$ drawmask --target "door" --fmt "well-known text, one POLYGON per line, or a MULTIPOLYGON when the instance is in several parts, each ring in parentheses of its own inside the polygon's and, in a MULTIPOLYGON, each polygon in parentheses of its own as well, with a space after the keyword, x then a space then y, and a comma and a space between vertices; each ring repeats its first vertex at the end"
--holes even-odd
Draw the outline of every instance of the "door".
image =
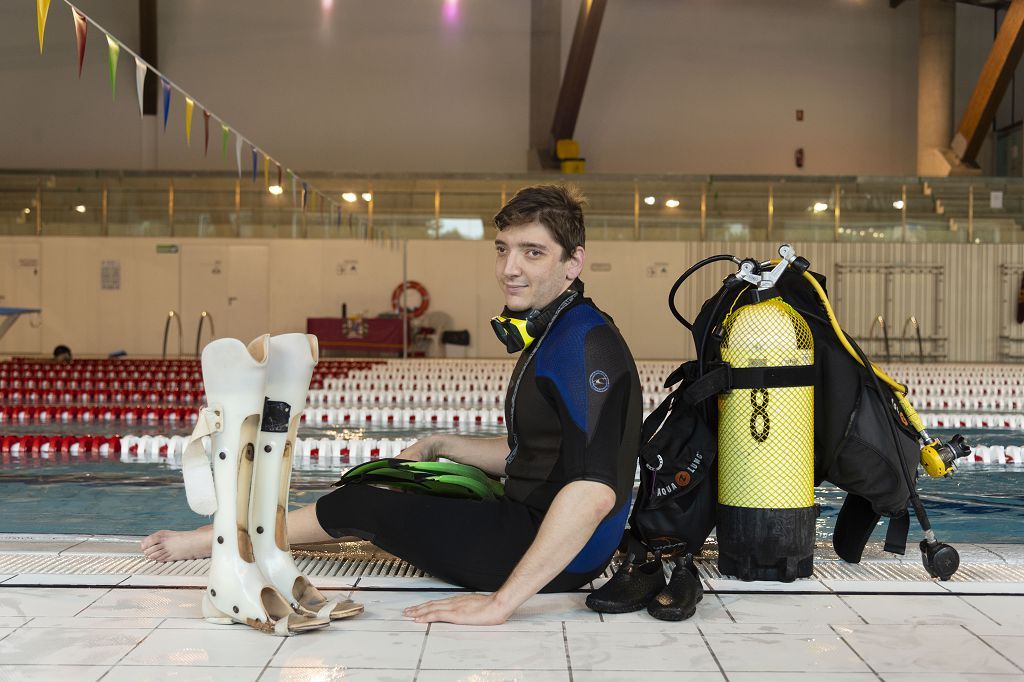
POLYGON ((226 335, 241 339, 246 342, 269 331, 269 264, 268 247, 264 245, 240 245, 228 247, 226 303, 226 335))
MULTIPOLYGON (((40 308, 41 296, 40 277, 40 248, 38 243, 29 243, 9 242, 0 248, 0 307, 25 308, 40 308)), ((49 353, 49 349, 41 349, 41 316, 36 314, 25 314, 18 319, 0 341, 0 352, 7 354, 49 353)), ((68 343, 74 349, 73 343, 68 343)))
POLYGON ((186 354, 194 353, 200 317, 205 310, 209 316, 203 330, 200 348, 214 338, 230 337, 239 339, 246 343, 256 337, 269 331, 269 285, 268 248, 263 245, 185 245, 182 251, 182 313, 186 342, 186 354))

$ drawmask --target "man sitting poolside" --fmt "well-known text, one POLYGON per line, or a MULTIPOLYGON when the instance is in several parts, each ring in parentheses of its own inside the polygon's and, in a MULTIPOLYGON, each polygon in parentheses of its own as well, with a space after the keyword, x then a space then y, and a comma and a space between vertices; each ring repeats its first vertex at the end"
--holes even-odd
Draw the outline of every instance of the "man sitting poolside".
MULTIPOLYGON (((640 380, 629 349, 610 319, 585 297, 579 276, 585 262, 585 232, 581 195, 571 188, 549 185, 521 189, 495 216, 496 277, 507 304, 496 325, 510 352, 522 350, 510 381, 505 405, 507 437, 473 438, 449 434, 433 435, 419 441, 400 454, 403 459, 431 461, 441 457, 480 468, 492 476, 505 477, 505 496, 492 502, 408 494, 366 485, 348 485, 328 493, 314 504, 288 513, 288 534, 294 544, 322 542, 345 536, 359 536, 441 579, 484 594, 466 594, 411 607, 404 613, 418 622, 442 621, 466 624, 499 624, 535 593, 577 590, 602 572, 620 542, 629 508, 642 420, 640 380)), ((164 561, 210 556, 212 526, 187 532, 159 531, 144 539, 141 546, 149 559, 164 561)))

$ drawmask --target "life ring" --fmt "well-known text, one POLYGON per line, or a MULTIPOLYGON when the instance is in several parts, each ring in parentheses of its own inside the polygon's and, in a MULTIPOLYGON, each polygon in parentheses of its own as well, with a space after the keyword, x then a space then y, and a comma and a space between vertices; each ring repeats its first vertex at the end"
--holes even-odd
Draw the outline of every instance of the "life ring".
MULTIPOLYGON (((407 281, 404 288, 408 291, 416 291, 419 295, 421 300, 418 306, 414 308, 410 307, 407 310, 408 315, 413 318, 417 318, 423 315, 429 307, 430 297, 426 288, 420 283, 416 281, 407 281)), ((393 291, 391 298, 391 308, 396 312, 401 313, 401 301, 404 284, 400 283, 393 291)))

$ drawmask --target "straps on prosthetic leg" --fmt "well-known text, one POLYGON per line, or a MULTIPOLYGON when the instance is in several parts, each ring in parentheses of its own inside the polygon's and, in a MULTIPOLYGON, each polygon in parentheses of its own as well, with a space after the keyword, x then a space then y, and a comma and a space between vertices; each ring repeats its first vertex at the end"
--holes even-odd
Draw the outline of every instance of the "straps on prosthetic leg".
POLYGON ((211 437, 223 430, 223 411, 220 405, 211 405, 200 409, 197 423, 189 439, 182 457, 182 468, 187 500, 190 508, 198 514, 211 515, 217 511, 216 492, 210 458, 202 440, 205 437, 211 437))

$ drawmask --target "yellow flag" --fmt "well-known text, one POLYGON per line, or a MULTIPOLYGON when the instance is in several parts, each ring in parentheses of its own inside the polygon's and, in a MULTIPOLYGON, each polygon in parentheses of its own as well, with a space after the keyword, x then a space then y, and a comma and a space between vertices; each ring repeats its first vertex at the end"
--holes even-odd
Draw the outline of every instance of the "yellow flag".
POLYGON ((47 17, 50 4, 50 0, 37 0, 37 16, 38 36, 40 49, 40 53, 43 54, 44 34, 47 17))
POLYGON ((265 152, 263 155, 263 172, 265 183, 265 189, 269 189, 269 157, 265 152))
POLYGON ((194 105, 194 101, 190 98, 186 96, 185 101, 185 117, 186 119, 185 124, 187 145, 190 146, 191 130, 194 105))

